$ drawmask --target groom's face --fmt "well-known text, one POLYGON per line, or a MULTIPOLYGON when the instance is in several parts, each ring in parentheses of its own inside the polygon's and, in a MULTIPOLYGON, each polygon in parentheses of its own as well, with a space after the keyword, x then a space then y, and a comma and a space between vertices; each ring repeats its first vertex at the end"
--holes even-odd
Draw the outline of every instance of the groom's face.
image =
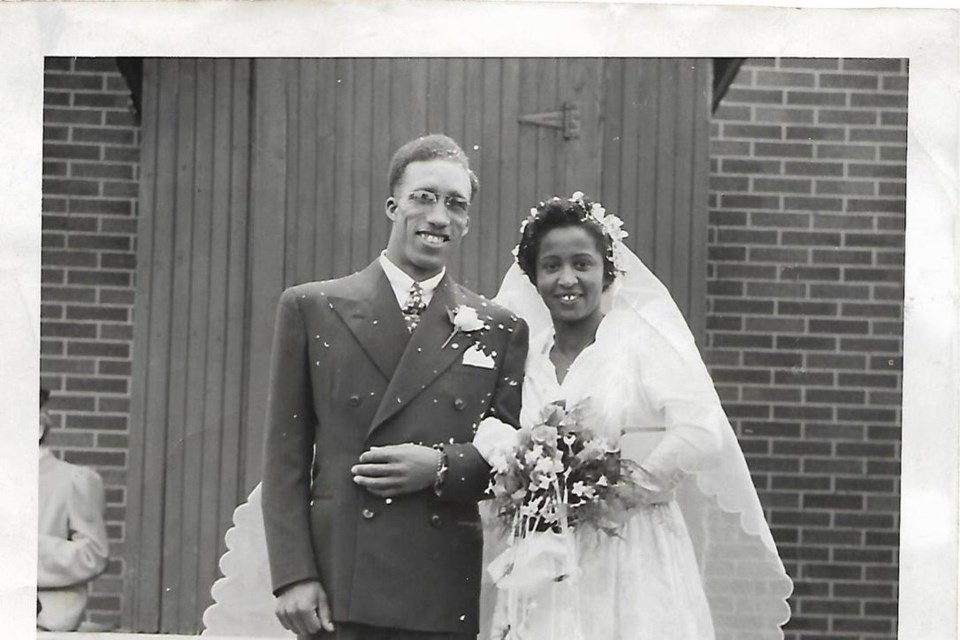
POLYGON ((469 173, 459 164, 450 160, 436 159, 409 163, 392 195, 386 202, 386 214, 394 222, 387 246, 387 257, 415 280, 422 280, 437 274, 447 264, 448 256, 468 230, 469 224, 468 210, 471 188, 469 173))

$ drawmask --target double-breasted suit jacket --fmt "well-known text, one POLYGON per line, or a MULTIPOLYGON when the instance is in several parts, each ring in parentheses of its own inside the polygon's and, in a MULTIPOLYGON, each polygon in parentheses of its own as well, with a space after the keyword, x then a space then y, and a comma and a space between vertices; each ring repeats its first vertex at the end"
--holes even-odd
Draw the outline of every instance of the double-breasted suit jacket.
POLYGON ((478 607, 481 576, 482 533, 477 504, 488 484, 490 468, 470 443, 481 419, 491 414, 517 426, 528 331, 524 321, 455 283, 448 274, 442 279, 412 336, 408 331, 395 295, 377 261, 362 271, 341 279, 299 285, 285 290, 279 302, 272 356, 263 478, 263 508, 274 591, 298 581, 319 578, 327 593, 335 620, 414 630, 476 634, 478 627, 478 607), (355 485, 350 469, 369 447, 410 442, 443 447, 449 467, 439 495, 433 488, 385 500, 355 485), (444 345, 454 328, 447 312, 460 304, 474 308, 486 325, 480 330, 458 332, 444 345))

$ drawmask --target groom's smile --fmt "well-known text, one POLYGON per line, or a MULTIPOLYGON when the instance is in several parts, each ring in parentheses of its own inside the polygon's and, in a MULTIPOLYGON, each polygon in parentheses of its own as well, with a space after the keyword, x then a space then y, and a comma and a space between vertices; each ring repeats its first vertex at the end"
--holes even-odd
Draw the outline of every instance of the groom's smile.
POLYGON ((416 234, 429 245, 439 246, 451 239, 447 234, 439 234, 428 231, 420 231, 416 234))
POLYGON ((469 174, 459 163, 442 159, 412 162, 406 168, 392 195, 386 202, 386 214, 394 222, 387 246, 387 257, 414 279, 423 280, 437 274, 445 267, 449 253, 468 230, 469 224, 468 210, 471 187, 469 174))

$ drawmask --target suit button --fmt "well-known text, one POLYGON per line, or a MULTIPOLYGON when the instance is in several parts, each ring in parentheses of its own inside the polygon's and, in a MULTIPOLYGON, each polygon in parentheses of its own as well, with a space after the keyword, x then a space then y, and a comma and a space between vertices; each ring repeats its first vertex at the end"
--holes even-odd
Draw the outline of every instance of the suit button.
POLYGON ((441 517, 437 514, 432 514, 430 517, 430 524, 434 527, 439 528, 442 523, 441 517))
POLYGON ((461 411, 465 408, 465 402, 462 398, 458 398, 454 400, 454 406, 456 410, 461 411))
POLYGON ((352 407, 356 407, 359 406, 361 401, 359 396, 357 395, 351 395, 348 400, 348 405, 352 407))
POLYGON ((371 519, 375 516, 375 512, 369 508, 365 508, 362 512, 362 515, 364 519, 371 519))

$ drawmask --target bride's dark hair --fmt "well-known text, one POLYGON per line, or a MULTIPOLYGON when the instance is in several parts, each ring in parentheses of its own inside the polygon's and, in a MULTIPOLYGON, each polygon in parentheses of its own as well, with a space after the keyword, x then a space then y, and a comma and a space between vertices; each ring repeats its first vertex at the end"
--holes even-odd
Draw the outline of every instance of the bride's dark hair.
POLYGON ((612 259, 612 238, 603 232, 603 227, 592 218, 590 211, 593 201, 585 196, 577 200, 555 197, 540 203, 526 220, 521 229, 521 236, 517 249, 516 259, 520 268, 535 286, 537 285, 536 266, 541 242, 544 236, 553 229, 568 227, 577 227, 585 230, 594 238, 597 250, 603 259, 604 275, 604 290, 611 285, 618 274, 612 259))

